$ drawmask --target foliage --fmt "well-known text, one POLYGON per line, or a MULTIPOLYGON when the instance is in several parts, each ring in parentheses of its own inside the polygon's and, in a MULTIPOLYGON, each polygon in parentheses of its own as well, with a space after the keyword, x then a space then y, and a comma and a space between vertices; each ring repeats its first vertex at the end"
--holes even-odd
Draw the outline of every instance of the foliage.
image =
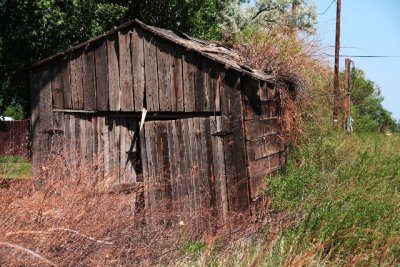
POLYGON ((53 54, 68 48, 92 37, 100 34, 121 23, 124 16, 127 12, 127 7, 110 2, 89 0, 90 1, 69 0, 65 1, 47 0, 32 1, 24 0, 15 1, 7 0, 0 0, 0 18, 2 29, 0 36, 0 100, 1 98, 0 113, 3 113, 6 109, 23 107, 25 115, 29 104, 28 82, 27 68, 36 60, 47 57, 53 54))
POLYGON ((248 28, 256 28, 259 30, 269 30, 277 25, 284 25, 292 31, 299 29, 309 33, 314 32, 316 23, 316 6, 314 2, 309 3, 309 1, 303 0, 256 0, 254 6, 243 7, 238 0, 230 2, 225 6, 220 23, 225 37, 229 39, 248 28))
POLYGON ((352 79, 351 84, 351 100, 353 113, 353 117, 355 121, 354 130, 360 132, 376 132, 397 131, 397 122, 392 118, 392 114, 382 106, 383 98, 379 86, 374 83, 374 82, 367 79, 363 71, 358 69, 353 69, 351 75, 352 79))
POLYGON ((292 254, 303 253, 316 247, 321 246, 315 253, 336 263, 346 263, 357 259, 361 265, 389 264, 394 261, 399 250, 400 218, 398 213, 400 196, 399 192, 400 180, 399 154, 396 148, 400 145, 400 136, 369 135, 351 136, 334 133, 327 133, 314 142, 300 147, 293 153, 288 166, 287 174, 269 181, 269 192, 273 197, 276 209, 292 210, 294 225, 285 232, 285 236, 293 241, 299 240, 292 249, 292 254))

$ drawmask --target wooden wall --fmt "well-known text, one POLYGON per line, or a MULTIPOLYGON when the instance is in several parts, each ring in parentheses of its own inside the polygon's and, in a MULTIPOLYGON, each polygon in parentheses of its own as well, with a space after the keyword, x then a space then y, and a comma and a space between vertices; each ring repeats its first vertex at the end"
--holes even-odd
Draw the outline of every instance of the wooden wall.
MULTIPOLYGON (((104 39, 99 40, 69 54, 42 65, 39 71, 41 78, 47 79, 46 86, 51 90, 51 104, 54 109, 61 110, 110 111, 134 111, 141 112, 143 107, 147 107, 148 111, 167 112, 219 111, 219 91, 217 87, 218 63, 205 59, 199 55, 158 37, 138 27, 133 27, 115 33, 104 39)), ((40 84, 41 88, 46 84, 40 84)))
POLYGON ((198 216, 200 225, 211 214, 216 220, 227 221, 230 213, 248 211, 251 200, 258 196, 263 188, 263 177, 276 173, 283 162, 282 152, 284 148, 279 138, 279 96, 271 85, 227 68, 223 65, 161 38, 139 27, 135 26, 109 35, 67 55, 55 59, 31 70, 30 76, 31 87, 33 137, 33 166, 35 174, 40 174, 42 167, 53 152, 62 155, 71 171, 77 170, 84 163, 92 163, 101 157, 101 172, 104 177, 114 177, 112 183, 143 183, 146 188, 144 198, 145 208, 149 209, 161 207, 193 215, 209 210, 209 214, 198 216), (138 129, 141 113, 144 106, 149 111, 141 133, 138 129))
POLYGON ((279 137, 280 127, 279 123, 280 107, 280 100, 278 92, 272 84, 255 80, 248 77, 242 80, 242 90, 244 97, 244 120, 245 138, 247 161, 247 170, 249 179, 250 193, 251 198, 256 198, 265 188, 265 177, 275 175, 283 165, 285 160, 284 155, 285 148, 283 142, 279 137))

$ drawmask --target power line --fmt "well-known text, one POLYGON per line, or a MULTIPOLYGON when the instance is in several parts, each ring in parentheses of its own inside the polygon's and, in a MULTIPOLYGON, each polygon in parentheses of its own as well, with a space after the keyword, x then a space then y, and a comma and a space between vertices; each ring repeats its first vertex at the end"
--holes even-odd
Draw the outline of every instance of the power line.
MULTIPOLYGON (((400 56, 388 55, 339 55, 339 57, 360 58, 400 58, 400 56)), ((329 54, 325 54, 325 56, 331 57, 335 57, 335 55, 329 54)))
POLYGON ((322 15, 326 13, 330 8, 332 5, 336 0, 333 0, 330 4, 326 9, 325 11, 321 13, 317 13, 318 15, 322 15))

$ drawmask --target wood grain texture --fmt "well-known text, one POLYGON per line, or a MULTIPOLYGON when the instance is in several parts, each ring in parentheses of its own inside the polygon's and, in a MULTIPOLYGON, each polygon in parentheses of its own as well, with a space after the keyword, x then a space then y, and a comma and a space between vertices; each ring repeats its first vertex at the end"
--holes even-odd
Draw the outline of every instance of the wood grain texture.
POLYGON ((191 151, 189 130, 188 119, 184 120, 178 120, 181 127, 178 132, 179 137, 182 141, 182 163, 181 167, 182 175, 182 183, 184 187, 182 189, 185 195, 184 200, 186 204, 185 207, 185 213, 192 217, 194 216, 195 206, 193 196, 193 181, 192 168, 193 164, 192 159, 190 156, 191 151))
POLYGON ((207 60, 199 55, 194 54, 195 70, 195 105, 196 111, 203 111, 207 110, 208 97, 210 97, 206 94, 208 93, 208 64, 207 60))
POLYGON ((97 119, 96 131, 97 135, 97 161, 98 167, 100 171, 101 175, 101 177, 104 177, 104 156, 105 158, 104 151, 104 132, 103 132, 105 124, 106 124, 104 116, 98 116, 97 119))
POLYGON ((97 43, 96 44, 94 52, 95 52, 95 59, 96 81, 96 109, 99 111, 107 111, 108 109, 109 95, 108 68, 107 45, 107 40, 104 40, 97 43))
POLYGON ((85 122, 85 127, 86 147, 86 161, 89 166, 92 166, 94 157, 94 132, 92 120, 92 116, 90 115, 91 116, 87 116, 85 122))
POLYGON ((53 117, 52 106, 51 83, 51 68, 50 64, 46 64, 41 67, 40 71, 39 82, 39 110, 40 114, 39 119, 39 128, 40 150, 40 160, 41 164, 45 164, 49 157, 51 146, 52 137, 50 132, 53 128, 53 117))
POLYGON ((183 73, 182 50, 181 48, 173 47, 172 46, 170 50, 171 54, 171 66, 170 70, 171 74, 171 80, 173 92, 172 93, 173 98, 172 99, 172 107, 173 111, 184 111, 184 102, 183 79, 183 73))
POLYGON ((141 28, 135 27, 131 33, 131 46, 132 68, 133 79, 134 95, 134 101, 135 111, 141 111, 144 106, 145 86, 145 72, 144 51, 143 32, 141 28))
POLYGON ((257 160, 271 155, 284 150, 284 146, 282 142, 278 136, 274 134, 272 135, 264 136, 259 138, 248 141, 246 141, 247 159, 249 162, 257 160))
POLYGON ((63 104, 63 108, 67 109, 71 109, 72 107, 72 94, 70 80, 70 65, 68 57, 63 57, 60 61, 60 68, 62 83, 63 104))
POLYGON ((105 177, 107 180, 111 173, 110 154, 110 136, 109 132, 112 128, 109 126, 110 122, 108 117, 105 117, 104 125, 103 123, 101 129, 102 134, 101 134, 103 141, 103 157, 104 175, 105 177))
POLYGON ((157 68, 157 50, 155 37, 149 33, 143 32, 144 40, 144 44, 145 76, 145 84, 146 88, 145 90, 147 109, 150 111, 159 111, 160 106, 159 105, 158 77, 157 68))
POLYGON ((135 137, 135 132, 137 131, 136 127, 137 121, 133 119, 121 118, 121 125, 122 125, 120 133, 120 148, 121 146, 120 155, 120 182, 125 183, 131 183, 137 181, 137 177, 135 169, 136 162, 137 158, 136 157, 137 147, 135 137))
POLYGON ((63 109, 64 107, 63 93, 62 84, 61 62, 61 61, 57 60, 51 63, 51 86, 52 100, 52 104, 54 109, 63 109))
POLYGON ((277 134, 279 130, 279 126, 277 118, 271 118, 273 119, 257 120, 253 120, 245 121, 245 132, 246 140, 251 140, 259 138, 265 136, 273 134, 277 134))
POLYGON ((254 161, 250 162, 248 167, 249 177, 250 182, 251 198, 257 197, 260 192, 267 186, 264 179, 268 174, 272 174, 279 170, 281 163, 281 153, 275 153, 268 157, 264 158, 254 161))
POLYGON ((225 163, 224 150, 224 143, 221 137, 213 135, 211 134, 222 131, 222 120, 221 116, 210 117, 210 127, 212 147, 212 151, 213 167, 215 180, 214 185, 215 183, 215 215, 218 221, 223 224, 228 222, 228 195, 227 188, 225 163))
POLYGON ((69 161, 70 171, 72 175, 76 174, 78 165, 78 145, 77 140, 76 119, 74 115, 70 115, 69 118, 69 137, 70 135, 69 141, 70 139, 69 146, 69 161))
POLYGON ((92 47, 88 47, 82 55, 83 73, 83 87, 84 105, 83 105, 85 110, 96 110, 96 87, 95 66, 94 51, 92 47))
POLYGON ((183 80, 184 102, 184 108, 186 112, 194 111, 196 110, 195 93, 195 85, 196 73, 194 65, 194 57, 193 52, 192 52, 185 50, 183 53, 183 80))
POLYGON ((114 111, 119 111, 121 107, 120 99, 121 95, 120 83, 119 74, 119 52, 118 37, 119 33, 115 33, 107 38, 107 48, 108 70, 108 78, 109 110, 114 111))
MULTIPOLYGON (((173 95, 174 91, 172 87, 171 74, 171 64, 172 59, 170 55, 172 48, 167 42, 161 39, 157 39, 157 66, 159 94, 160 103, 159 104, 160 111, 172 111, 173 101, 176 97, 173 95)), ((176 105, 174 102, 174 106, 176 105)))
POLYGON ((135 111, 134 102, 134 96, 133 81, 132 72, 131 49, 131 43, 129 30, 125 30, 120 32, 118 36, 119 40, 118 45, 119 43, 119 67, 120 75, 119 79, 121 94, 121 111, 135 111))
POLYGON ((245 141, 243 125, 243 110, 240 86, 240 79, 239 74, 231 70, 227 70, 223 73, 222 98, 221 108, 222 116, 222 126, 223 130, 231 131, 233 133, 223 137, 224 141, 226 171, 228 192, 229 206, 230 211, 238 212, 247 210, 249 203, 249 194, 247 186, 248 182, 247 180, 245 150, 244 140, 245 141))
POLYGON ((72 97, 72 108, 75 109, 83 109, 84 104, 83 101, 83 75, 82 59, 81 54, 82 56, 82 50, 80 50, 72 53, 71 52, 70 59, 70 70, 71 74, 70 78, 72 97))

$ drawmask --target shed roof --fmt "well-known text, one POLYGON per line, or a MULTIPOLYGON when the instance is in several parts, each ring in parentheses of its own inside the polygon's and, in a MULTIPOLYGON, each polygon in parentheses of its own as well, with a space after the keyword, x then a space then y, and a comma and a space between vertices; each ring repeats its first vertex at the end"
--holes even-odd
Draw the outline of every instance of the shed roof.
POLYGON ((147 25, 137 19, 132 21, 125 23, 114 29, 106 33, 78 45, 68 50, 64 51, 42 60, 36 62, 30 67, 34 68, 51 61, 59 57, 67 55, 76 50, 86 47, 92 43, 106 38, 114 33, 134 26, 138 26, 147 31, 161 38, 169 41, 177 45, 198 53, 208 58, 224 65, 241 73, 246 74, 262 81, 273 81, 273 76, 259 70, 252 68, 244 63, 236 52, 215 42, 202 40, 187 35, 183 33, 176 33, 170 30, 163 29, 156 27, 147 25))

